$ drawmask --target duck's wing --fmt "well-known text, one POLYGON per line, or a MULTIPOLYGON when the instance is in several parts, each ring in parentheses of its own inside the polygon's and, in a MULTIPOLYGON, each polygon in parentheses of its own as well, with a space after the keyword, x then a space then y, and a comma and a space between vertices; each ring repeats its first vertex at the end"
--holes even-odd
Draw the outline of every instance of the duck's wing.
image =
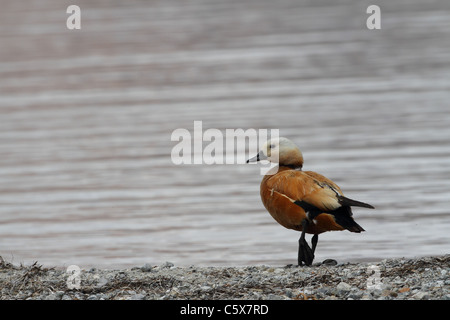
POLYGON ((340 207, 345 206, 353 206, 369 208, 374 209, 372 205, 362 202, 348 198, 344 196, 341 189, 334 182, 327 178, 315 172, 309 171, 304 172, 304 174, 310 177, 314 182, 314 187, 311 192, 308 196, 306 201, 313 203, 321 208, 334 210, 340 207))
POLYGON ((369 208, 375 208, 369 204, 347 198, 343 194, 341 189, 331 180, 317 173, 309 171, 303 172, 304 171, 286 170, 277 174, 275 179, 270 179, 266 182, 268 188, 286 197, 309 212, 313 211, 318 213, 331 212, 346 206, 357 206, 369 208))

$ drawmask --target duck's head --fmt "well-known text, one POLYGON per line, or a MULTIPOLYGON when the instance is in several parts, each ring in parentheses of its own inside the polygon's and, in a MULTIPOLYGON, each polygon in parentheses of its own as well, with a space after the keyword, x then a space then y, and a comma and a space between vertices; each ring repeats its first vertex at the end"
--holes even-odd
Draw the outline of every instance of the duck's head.
POLYGON ((291 167, 297 169, 301 169, 303 165, 303 157, 301 152, 299 148, 292 141, 288 139, 283 137, 273 139, 269 140, 264 144, 262 148, 256 156, 247 160, 247 163, 252 162, 263 160, 267 160, 273 163, 277 163, 281 166, 286 166, 291 167))

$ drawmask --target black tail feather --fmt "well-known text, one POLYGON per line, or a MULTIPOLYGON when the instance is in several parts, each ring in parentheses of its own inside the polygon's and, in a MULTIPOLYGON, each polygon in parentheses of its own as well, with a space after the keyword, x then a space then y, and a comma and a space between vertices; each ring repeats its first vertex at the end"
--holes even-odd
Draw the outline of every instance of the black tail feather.
POLYGON ((363 207, 368 208, 375 209, 372 205, 362 202, 351 199, 348 198, 343 196, 339 196, 339 200, 338 198, 339 203, 343 206, 352 206, 363 207))
POLYGON ((359 232, 366 231, 357 223, 356 223, 352 216, 352 212, 350 206, 345 206, 347 207, 341 207, 331 212, 330 212, 334 217, 336 223, 340 225, 344 228, 352 232, 361 233, 359 232))
POLYGON ((366 230, 353 220, 351 206, 355 206, 369 208, 374 209, 374 207, 369 204, 347 198, 343 196, 339 196, 339 202, 342 206, 332 211, 325 211, 318 208, 304 201, 295 201, 294 203, 303 208, 307 215, 310 220, 313 220, 314 218, 322 213, 327 213, 333 215, 335 222, 349 231, 359 233, 366 230))

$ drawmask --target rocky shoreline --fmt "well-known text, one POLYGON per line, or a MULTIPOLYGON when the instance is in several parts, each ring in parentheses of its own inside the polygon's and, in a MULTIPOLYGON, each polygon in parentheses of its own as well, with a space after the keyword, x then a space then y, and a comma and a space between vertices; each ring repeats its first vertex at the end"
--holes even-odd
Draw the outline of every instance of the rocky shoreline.
POLYGON ((320 263, 310 267, 287 266, 279 267, 260 265, 240 267, 178 267, 169 262, 158 266, 147 264, 143 266, 123 270, 75 269, 69 274, 66 269, 43 267, 37 263, 27 266, 16 266, 5 261, 0 256, 0 300, 226 300, 230 299, 247 300, 450 300, 450 255, 433 257, 387 259, 374 263, 348 263, 333 265, 333 263, 320 263))

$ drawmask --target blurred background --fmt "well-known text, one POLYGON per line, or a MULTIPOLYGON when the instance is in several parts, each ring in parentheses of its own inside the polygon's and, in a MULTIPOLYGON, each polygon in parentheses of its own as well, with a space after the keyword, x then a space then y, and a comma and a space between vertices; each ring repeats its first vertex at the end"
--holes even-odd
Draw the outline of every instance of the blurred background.
POLYGON ((299 233, 279 226, 264 209, 259 196, 260 173, 257 165, 173 165, 170 157, 173 146, 172 131, 181 127, 192 132, 194 121, 203 121, 203 129, 276 129, 299 145, 305 158, 304 169, 318 171, 338 183, 348 197, 373 204, 377 210, 354 209, 355 220, 366 229, 366 233, 332 232, 321 235, 315 261, 331 258, 341 261, 371 261, 393 257, 414 257, 449 253, 450 153, 450 1, 389 1, 205 0, 115 1, 107 0, 25 1, 1 1, 0 24, 0 255, 8 262, 29 264, 36 261, 47 266, 68 266, 118 268, 172 262, 176 265, 235 265, 296 263, 299 233), (81 30, 68 30, 66 8, 73 3, 81 7, 81 30), (366 8, 373 3, 381 7, 381 30, 368 30, 366 8))

